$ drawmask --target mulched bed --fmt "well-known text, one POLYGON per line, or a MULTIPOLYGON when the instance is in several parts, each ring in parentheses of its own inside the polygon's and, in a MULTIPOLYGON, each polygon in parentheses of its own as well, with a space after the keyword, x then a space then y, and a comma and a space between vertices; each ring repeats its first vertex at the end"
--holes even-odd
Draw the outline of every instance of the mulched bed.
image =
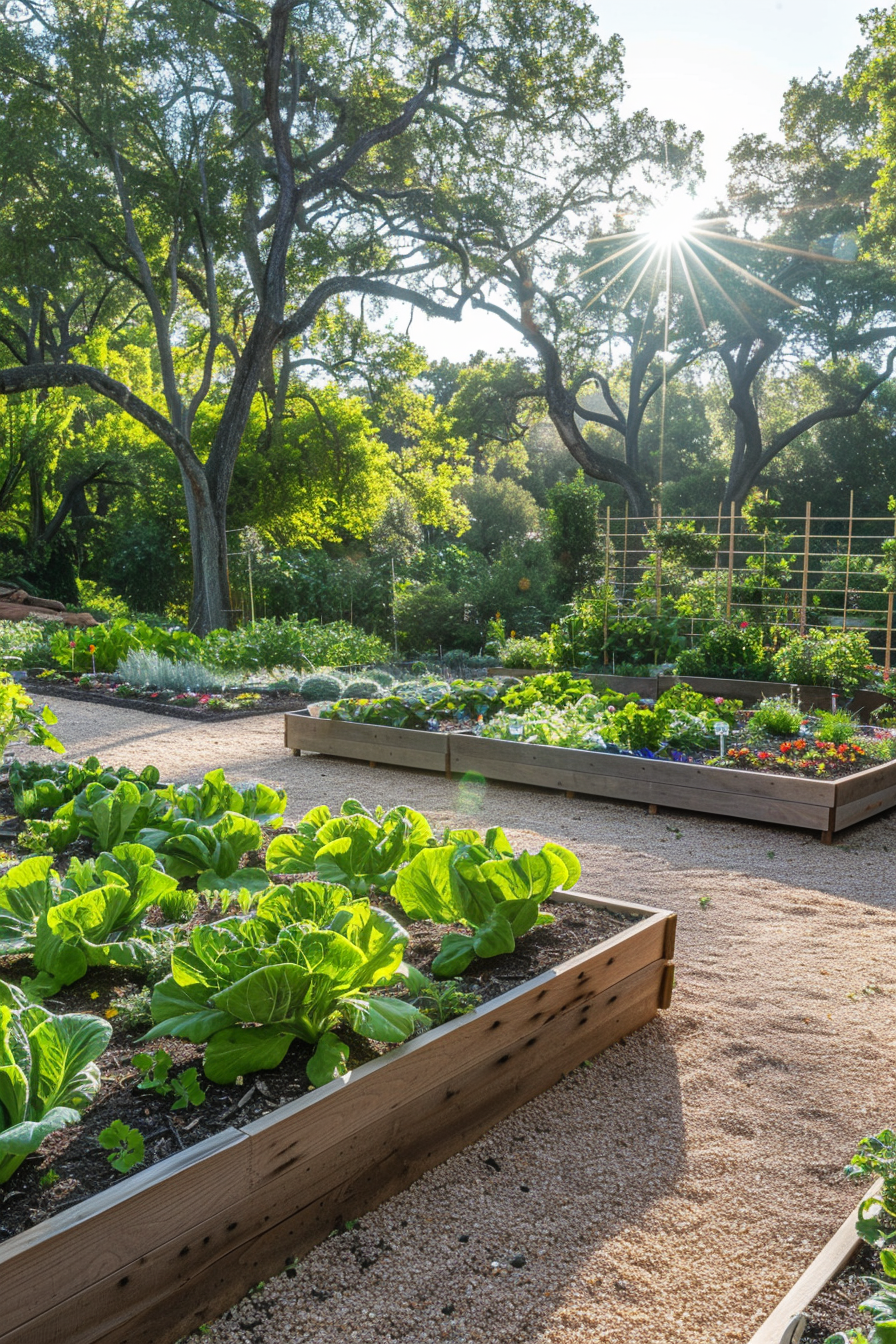
MULTIPOLYGON (((79 1011, 111 1016, 113 1034, 108 1049, 97 1061, 103 1077, 101 1092, 80 1123, 52 1134, 0 1190, 0 1239, 19 1233, 85 1198, 126 1179, 111 1168, 95 1137, 114 1120, 122 1120, 142 1132, 146 1146, 146 1167, 234 1125, 243 1125, 311 1091, 304 1070, 311 1049, 297 1040, 278 1069, 245 1077, 239 1085, 210 1084, 201 1071, 202 1048, 180 1039, 163 1038, 142 1046, 137 1039, 150 1025, 147 996, 140 978, 115 968, 94 968, 82 979, 45 1004, 54 1012, 79 1011), (137 1051, 153 1052, 163 1047, 174 1060, 173 1074, 195 1066, 207 1098, 200 1108, 172 1112, 172 1098, 136 1089, 140 1074, 129 1062, 137 1051)), ((603 910, 587 911, 575 903, 551 906, 556 923, 535 928, 520 941, 513 953, 471 963, 460 984, 487 1001, 631 926, 640 918, 603 910)), ((410 924, 410 961, 427 972, 445 929, 423 922, 410 924)), ((371 1042, 342 1027, 338 1033, 350 1047, 349 1067, 356 1067, 392 1047, 371 1042)), ((32 972, 28 957, 0 958, 0 975, 11 982, 32 972)), ((194 919, 203 921, 222 917, 202 902, 194 919)), ((379 901, 385 907, 407 919, 389 901, 379 901)))
POLYGON ((867 1275, 881 1276, 879 1252, 863 1242, 853 1260, 820 1292, 807 1309, 808 1323, 801 1344, 822 1344, 831 1334, 862 1328, 867 1333, 872 1323, 865 1313, 858 1313, 857 1306, 871 1296, 872 1289, 861 1278, 867 1275))
POLYGON ((235 710, 211 710, 206 706, 184 707, 153 698, 149 695, 119 696, 108 686, 101 686, 91 689, 56 681, 27 679, 24 684, 29 693, 37 697, 49 696, 95 703, 99 701, 112 704, 117 708, 134 708, 142 711, 174 718, 219 723, 307 708, 307 702, 303 697, 289 692, 261 692, 261 703, 254 707, 235 710))

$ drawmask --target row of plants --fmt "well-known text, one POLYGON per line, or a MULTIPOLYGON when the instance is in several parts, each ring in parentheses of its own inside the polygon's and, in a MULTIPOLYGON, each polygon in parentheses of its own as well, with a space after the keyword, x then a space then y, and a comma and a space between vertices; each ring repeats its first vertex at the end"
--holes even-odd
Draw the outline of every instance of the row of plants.
MULTIPOLYGON (((279 1066, 296 1041, 307 1047, 307 1081, 317 1087, 346 1071, 354 1041, 395 1044, 475 1004, 470 988, 456 981, 474 960, 512 952, 518 939, 554 918, 541 908, 555 888, 574 886, 582 869, 572 852, 549 842, 537 853, 515 855, 503 831, 446 830, 438 837, 425 816, 406 805, 372 812, 350 799, 336 816, 325 806, 312 807, 293 831, 281 828, 287 795, 263 784, 232 785, 218 769, 197 785, 160 784, 158 769, 110 769, 91 758, 75 764, 11 763, 8 783, 15 811, 26 824, 16 843, 35 852, 0 875, 0 1145, 0 1182, 6 1181, 52 1132, 78 1121, 100 1090, 102 1056, 113 1032, 109 1021, 88 1012, 49 1012, 93 968, 111 968, 150 990, 148 1042, 180 1038, 202 1048, 202 1069, 210 1083, 224 1085, 279 1066), (409 930, 418 920, 445 930, 428 975, 407 960, 409 930)), ((194 1068, 174 1074, 171 1054, 162 1048, 133 1055, 138 1087, 169 1098, 174 1109, 201 1105, 206 1097, 194 1068)), ((118 1120, 98 1136, 117 1171, 144 1160, 142 1135, 118 1120)))
POLYGON ((211 677, 208 690, 238 684, 247 674, 282 669, 307 672, 322 666, 360 666, 389 660, 392 652, 388 643, 343 620, 325 626, 313 621, 263 619, 234 630, 217 630, 203 638, 185 629, 119 617, 87 629, 75 629, 50 622, 0 623, 0 658, 25 669, 56 669, 77 674, 116 673, 123 667, 125 676, 132 672, 138 682, 146 680, 146 671, 154 668, 151 657, 146 664, 128 662, 135 654, 154 655, 168 663, 192 664, 194 676, 211 677))
POLYGON ((805 715, 797 704, 784 698, 766 698, 751 710, 745 710, 741 701, 703 695, 681 681, 654 700, 610 690, 596 692, 589 681, 565 671, 533 675, 523 680, 496 678, 447 684, 433 678, 381 697, 340 700, 319 710, 321 718, 436 731, 447 728, 467 728, 484 736, 530 743, 725 765, 738 768, 833 777, 895 758, 896 734, 886 725, 864 727, 844 710, 805 715))
MULTIPOLYGON (((886 691, 888 680, 874 659, 865 631, 811 628, 803 634, 780 625, 766 626, 743 619, 718 623, 708 628, 690 648, 670 646, 669 633, 645 616, 639 628, 637 617, 627 627, 635 649, 640 648, 648 656, 614 662, 612 670, 620 674, 648 675, 658 664, 683 676, 733 678, 834 687, 850 695, 863 685, 886 691)), ((493 647, 503 666, 520 668, 575 667, 585 671, 612 671, 603 656, 603 623, 581 603, 574 616, 537 638, 495 638, 493 647)))

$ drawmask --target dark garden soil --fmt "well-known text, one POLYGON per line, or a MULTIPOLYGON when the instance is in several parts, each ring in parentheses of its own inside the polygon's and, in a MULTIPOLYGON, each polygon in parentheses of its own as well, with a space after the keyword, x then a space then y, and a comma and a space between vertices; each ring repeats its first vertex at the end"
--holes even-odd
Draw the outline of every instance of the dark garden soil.
MULTIPOLYGON (((297 1040, 278 1069, 247 1076, 229 1087, 208 1082, 202 1073, 202 1047, 172 1037, 141 1045, 138 1037, 150 1027, 149 991, 141 978, 114 968, 97 968, 44 1004, 53 1012, 89 1012, 108 1018, 114 1031, 108 1048, 97 1062, 104 1080, 97 1100, 85 1111, 81 1123, 53 1133, 0 1190, 0 1239, 13 1235, 126 1178, 111 1168, 96 1136, 116 1119, 141 1131, 145 1144, 145 1168, 226 1128, 253 1120, 311 1091, 304 1069, 311 1049, 297 1040), (173 1112, 172 1099, 137 1087, 142 1074, 130 1063, 135 1052, 165 1049, 174 1060, 173 1075, 194 1066, 207 1096, 201 1107, 173 1112)), ((570 903, 550 907, 556 922, 534 929, 520 940, 514 952, 471 964, 458 986, 465 993, 487 1001, 631 926, 639 918, 570 903)), ((410 928, 409 961, 428 972, 445 929, 423 922, 410 924, 391 902, 381 901, 410 928)), ((338 1033, 350 1047, 349 1068, 357 1067, 392 1047, 373 1043, 342 1027, 338 1033)), ((0 976, 14 983, 32 971, 29 957, 0 957, 0 976)), ((222 917, 202 902, 194 919, 197 923, 222 917)))
POLYGON ((181 706, 156 698, 149 694, 121 696, 108 685, 101 684, 92 688, 85 688, 63 681, 27 679, 24 684, 27 691, 37 698, 48 695, 73 700, 111 703, 117 708, 134 708, 142 711, 180 719, 221 722, 303 709, 308 705, 303 697, 289 692, 256 692, 262 697, 256 706, 231 710, 214 710, 205 705, 181 706))
POLYGON ((863 1276, 881 1276, 879 1252, 863 1242, 854 1258, 816 1297, 806 1310, 808 1322, 801 1344, 823 1344, 828 1337, 839 1332, 864 1328, 867 1333, 871 1323, 865 1314, 857 1311, 858 1304, 871 1296, 872 1290, 863 1280, 863 1276))

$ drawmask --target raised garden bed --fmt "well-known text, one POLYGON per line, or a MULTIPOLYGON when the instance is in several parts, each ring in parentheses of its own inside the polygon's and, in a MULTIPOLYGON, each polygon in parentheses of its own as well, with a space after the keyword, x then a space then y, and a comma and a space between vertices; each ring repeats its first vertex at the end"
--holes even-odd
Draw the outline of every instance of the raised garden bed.
MULTIPOLYGON (((600 673, 575 671, 575 675, 586 678, 595 684, 624 693, 634 692, 646 698, 654 699, 677 684, 684 683, 703 695, 741 700, 748 707, 765 698, 780 696, 789 697, 794 688, 792 683, 755 681, 733 678, 716 678, 692 676, 621 677, 600 673)), ((841 708, 848 706, 866 723, 872 710, 888 702, 886 697, 872 691, 860 691, 851 700, 838 694, 837 705, 841 708)), ((832 708, 832 689, 828 687, 796 685, 800 703, 805 710, 828 710, 832 708)), ((493 667, 488 669, 488 675, 524 678, 538 675, 539 669, 512 669, 493 667)))
MULTIPOLYGON (((859 1210, 858 1205, 850 1214, 791 1289, 785 1295, 749 1340, 749 1344, 795 1344, 802 1339, 807 1344, 821 1344, 828 1335, 848 1327, 845 1322, 832 1318, 832 1312, 840 1313, 830 1300, 832 1288, 836 1291, 838 1277, 845 1275, 853 1279, 856 1260, 866 1251, 870 1252, 870 1265, 859 1267, 859 1273, 879 1273, 878 1256, 857 1236, 855 1228, 859 1210)), ((851 1285, 847 1295, 857 1303, 868 1297, 870 1291, 865 1285, 851 1285)), ((863 1198, 873 1194, 882 1186, 878 1181, 863 1198)), ((857 1329, 860 1317, 848 1323, 857 1329)))
POLYGON ((299 709, 306 705, 304 698, 289 692, 253 692, 261 695, 261 703, 251 707, 234 710, 214 710, 204 706, 181 706, 146 695, 130 696, 118 696, 109 686, 101 685, 92 689, 78 687, 76 681, 54 681, 29 678, 24 681, 25 688, 36 698, 49 696, 114 706, 118 708, 133 709, 174 718, 217 723, 299 709))
POLYGON ((315 718, 307 712, 285 714, 285 745, 296 753, 303 750, 397 766, 444 771, 449 774, 477 773, 487 778, 645 804, 801 827, 818 831, 827 843, 835 833, 896 805, 896 760, 836 780, 826 781, 789 776, 486 738, 469 733, 434 733, 315 718))
POLYGON ((675 914, 560 890, 551 899, 638 919, 623 931, 441 1027, 437 1027, 310 1094, 172 1156, 0 1245, 1 1344, 165 1344, 185 1335, 238 1301, 258 1281, 279 1271, 351 1219, 365 1213, 471 1142, 519 1106, 554 1084, 563 1074, 648 1022, 672 997, 675 914))

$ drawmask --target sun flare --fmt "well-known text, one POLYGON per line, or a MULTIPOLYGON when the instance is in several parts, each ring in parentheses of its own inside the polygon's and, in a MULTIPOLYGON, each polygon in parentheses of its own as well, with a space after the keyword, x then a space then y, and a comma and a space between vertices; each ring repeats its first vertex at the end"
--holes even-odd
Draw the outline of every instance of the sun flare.
POLYGON ((672 246, 690 233, 695 223, 694 206, 690 198, 682 196, 672 196, 656 207, 640 222, 639 231, 655 245, 661 247, 672 246))

